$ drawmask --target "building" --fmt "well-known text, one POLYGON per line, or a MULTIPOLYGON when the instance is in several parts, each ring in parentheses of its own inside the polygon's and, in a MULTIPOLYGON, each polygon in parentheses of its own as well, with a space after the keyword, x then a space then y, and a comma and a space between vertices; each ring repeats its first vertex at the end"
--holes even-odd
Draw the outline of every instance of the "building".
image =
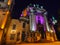
POLYGON ((6 42, 7 44, 14 43, 21 42, 22 29, 21 25, 19 21, 20 20, 14 19, 12 19, 10 24, 8 30, 6 37, 6 42))
MULTIPOLYGON (((42 35, 43 34, 44 39, 48 40, 53 41, 57 40, 56 35, 54 29, 51 29, 51 27, 53 27, 52 24, 50 28, 50 24, 48 22, 48 20, 46 16, 47 16, 47 11, 42 7, 44 6, 38 7, 38 5, 33 5, 35 6, 29 6, 25 9, 23 10, 20 18, 22 17, 25 19, 27 19, 23 17, 27 17, 28 17, 29 23, 29 28, 30 26, 29 30, 31 31, 30 34, 33 33, 31 34, 33 35, 34 34, 33 32, 37 33, 36 32, 38 31, 39 33, 39 29, 41 30, 40 31, 42 30, 39 28, 38 30, 37 28, 40 26, 37 25, 40 25, 41 28, 41 24, 42 26, 43 24, 42 34, 40 33, 41 37, 42 35), (50 32, 53 31, 52 33, 50 32), (43 33, 43 32, 44 32, 45 33, 43 33), (52 34, 52 35, 51 36, 51 34, 52 34)), ((29 41, 32 42, 34 41, 29 41)), ((32 36, 32 38, 34 37, 32 36)), ((32 40, 33 39, 31 39, 31 40, 32 40)), ((40 38, 40 40, 41 40, 41 39, 40 38)), ((31 36, 31 35, 30 35, 30 36, 31 36)))
POLYGON ((0 36, 1 34, 0 39, 0 43, 4 42, 1 40, 4 40, 4 35, 5 35, 8 28, 9 22, 10 24, 11 17, 10 17, 13 5, 14 5, 14 0, 13 1, 11 0, 0 0, 0 34, 1 32, 0 36))
MULTIPOLYGON (((43 6, 40 7, 37 5, 34 4, 34 6, 28 6, 27 8, 22 11, 22 13, 19 19, 11 19, 11 16, 10 15, 11 15, 11 11, 12 11, 11 8, 13 7, 14 4, 14 1, 10 0, 9 1, 8 0, 4 0, 4 3, 6 3, 7 4, 7 6, 5 6, 6 7, 6 9, 3 8, 3 9, 1 8, 1 13, 0 13, 1 14, 0 17, 2 18, 0 19, 0 33, 1 33, 0 41, 1 43, 6 43, 7 45, 9 45, 9 44, 16 44, 17 43, 29 42, 29 43, 32 43, 32 42, 41 42, 41 41, 45 41, 46 40, 46 41, 51 41, 52 42, 52 41, 56 41, 57 40, 53 25, 50 25, 46 16, 47 16, 47 11, 43 7, 43 6), (5 11, 2 10, 4 9, 5 11), (7 1, 8 1, 8 2, 7 1), (12 5, 13 4, 13 5, 12 5), (3 18, 2 17, 3 17, 3 18)), ((2 6, 3 7, 3 6, 2 6)))

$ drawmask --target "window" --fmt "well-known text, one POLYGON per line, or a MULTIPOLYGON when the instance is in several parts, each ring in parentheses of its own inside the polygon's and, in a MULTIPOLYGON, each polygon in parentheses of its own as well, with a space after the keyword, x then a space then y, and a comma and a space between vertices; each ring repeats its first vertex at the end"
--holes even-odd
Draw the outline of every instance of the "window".
POLYGON ((29 35, 28 31, 27 33, 27 37, 29 35))
POLYGON ((10 36, 10 40, 14 40, 15 36, 15 34, 11 34, 10 36))
POLYGON ((24 21, 23 26, 24 29, 26 24, 26 23, 24 21))
POLYGON ((29 21, 27 21, 27 24, 29 24, 29 21))
POLYGON ((30 35, 32 38, 32 33, 30 35))
POLYGON ((26 35, 24 31, 22 33, 22 41, 24 41, 26 37, 26 35))
POLYGON ((3 15, 5 15, 4 13, 3 15))
POLYGON ((20 32, 18 32, 17 35, 17 41, 21 40, 20 39, 20 32))
POLYGON ((40 20, 38 20, 38 24, 40 24, 40 20))
POLYGON ((15 26, 17 25, 13 24, 13 30, 17 27, 15 26))

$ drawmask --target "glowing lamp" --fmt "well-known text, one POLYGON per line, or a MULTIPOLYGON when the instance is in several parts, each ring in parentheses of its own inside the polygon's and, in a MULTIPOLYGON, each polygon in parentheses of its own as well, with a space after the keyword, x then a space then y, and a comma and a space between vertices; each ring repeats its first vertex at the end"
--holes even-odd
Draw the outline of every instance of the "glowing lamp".
POLYGON ((8 0, 8 5, 11 5, 11 0, 8 0))
POLYGON ((25 10, 27 9, 23 10, 22 14, 23 14, 24 17, 27 16, 27 10, 25 10))

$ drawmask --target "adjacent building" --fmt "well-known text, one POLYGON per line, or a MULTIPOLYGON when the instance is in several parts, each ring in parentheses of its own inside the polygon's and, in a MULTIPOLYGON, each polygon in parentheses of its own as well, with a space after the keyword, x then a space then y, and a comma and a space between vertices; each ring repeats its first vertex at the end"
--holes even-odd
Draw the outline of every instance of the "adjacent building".
POLYGON ((4 40, 4 35, 5 35, 9 25, 11 19, 11 15, 10 17, 12 9, 14 4, 14 0, 0 0, 0 34, 1 32, 0 36, 1 34, 0 39, 0 43, 4 42, 1 40, 4 40))

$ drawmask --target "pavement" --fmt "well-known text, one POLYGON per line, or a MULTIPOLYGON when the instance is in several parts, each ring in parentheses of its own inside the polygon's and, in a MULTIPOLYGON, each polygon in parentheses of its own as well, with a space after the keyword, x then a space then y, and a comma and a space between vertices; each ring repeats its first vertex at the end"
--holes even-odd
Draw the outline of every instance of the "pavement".
POLYGON ((27 43, 15 44, 18 45, 60 45, 60 42, 58 40, 57 42, 45 43, 27 43))

